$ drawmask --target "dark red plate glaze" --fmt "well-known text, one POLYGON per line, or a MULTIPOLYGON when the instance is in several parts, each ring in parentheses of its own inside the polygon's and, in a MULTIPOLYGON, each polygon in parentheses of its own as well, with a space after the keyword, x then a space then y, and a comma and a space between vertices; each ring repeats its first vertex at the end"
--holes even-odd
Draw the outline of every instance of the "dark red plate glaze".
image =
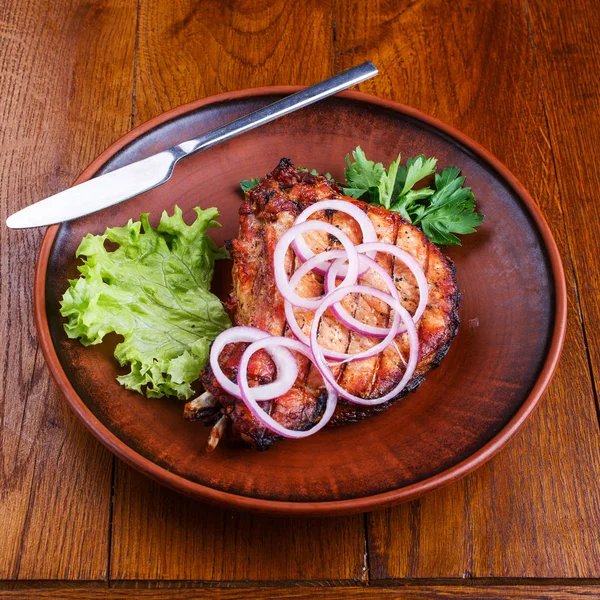
MULTIPOLYGON (((464 476, 499 451, 528 418, 552 378, 563 343, 566 321, 566 290, 560 256, 546 223, 529 195, 504 166, 467 136, 411 108, 360 93, 348 92, 314 105, 181 162, 167 184, 112 208, 47 230, 38 261, 35 283, 35 315, 41 346, 54 379, 79 417, 98 439, 123 460, 159 482, 199 499, 233 508, 289 515, 342 514, 369 510, 409 500, 464 476), (66 337, 58 303, 76 269, 75 250, 85 233, 101 234, 107 226, 119 226, 147 211, 155 223, 163 210, 178 204, 191 221, 193 206, 219 207, 223 229, 211 232, 218 243, 236 235, 241 197, 239 180, 267 174, 282 157, 342 179, 345 154, 360 144, 369 157, 389 163, 400 150, 405 158, 422 153, 438 157, 440 166, 455 164, 466 174, 486 220, 477 234, 464 237, 462 247, 447 250, 455 263, 462 296, 460 330, 446 358, 418 390, 388 410, 363 422, 325 431, 302 441, 282 441, 265 453, 222 443, 212 455, 204 452, 208 429, 182 419, 183 402, 172 399, 153 400, 123 389, 115 379, 120 370, 112 354, 116 339, 88 349, 66 337)), ((78 183, 201 134, 299 89, 292 86, 239 91, 209 98, 172 110, 133 130, 97 158, 78 179, 78 183)), ((215 287, 222 296, 228 291, 230 264, 221 263, 215 275, 215 287)))

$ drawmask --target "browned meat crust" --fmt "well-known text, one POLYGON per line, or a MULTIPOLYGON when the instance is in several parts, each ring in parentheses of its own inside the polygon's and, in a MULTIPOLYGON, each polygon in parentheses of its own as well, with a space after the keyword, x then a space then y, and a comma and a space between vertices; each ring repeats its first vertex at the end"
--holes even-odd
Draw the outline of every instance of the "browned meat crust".
MULTIPOLYGON (((382 405, 366 407, 343 401, 339 402, 331 424, 338 425, 359 420, 382 410, 421 384, 426 372, 442 360, 457 332, 459 296, 453 263, 417 228, 408 223, 398 214, 343 196, 338 186, 322 177, 298 171, 288 159, 282 159, 273 172, 247 194, 241 207, 239 236, 228 244, 233 260, 233 290, 226 305, 235 325, 252 325, 276 335, 291 335, 286 324, 283 301, 275 286, 273 268, 273 252, 280 237, 293 223, 298 214, 311 204, 327 198, 343 199, 353 203, 365 211, 375 226, 380 241, 395 244, 411 253, 420 263, 426 274, 430 288, 428 305, 418 327, 420 343, 419 362, 411 382, 396 399, 382 405)), ((408 341, 404 334, 378 356, 337 366, 338 381, 351 393, 366 398, 380 397, 397 385, 404 372, 404 359, 408 354, 408 341)), ((300 368, 296 385, 286 394, 265 407, 277 421, 292 429, 308 429, 322 414, 325 398, 320 375, 304 357, 298 356, 300 368)), ((223 407, 222 411, 230 417, 230 434, 259 449, 267 449, 278 438, 255 420, 242 402, 227 395, 220 387, 208 366, 201 376, 204 385, 223 407)), ((329 348, 354 353, 376 344, 377 340, 351 332, 326 311, 319 328, 319 342, 329 348)), ((418 288, 411 272, 391 255, 379 253, 375 259, 393 276, 405 307, 413 313, 418 302, 418 288)), ((390 309, 385 303, 371 297, 356 298, 350 294, 343 302, 347 310, 364 322, 380 326, 388 325, 390 309)), ((270 382, 275 374, 275 367, 266 352, 260 351, 252 359, 248 367, 251 386, 270 382)), ((311 217, 330 222, 345 232, 356 244, 361 242, 360 230, 355 221, 341 212, 325 211, 311 217)), ((221 355, 220 364, 227 376, 234 380, 245 344, 229 345, 221 355)), ((302 280, 298 290, 301 295, 314 296, 323 292, 322 276, 312 273, 302 280)), ((320 232, 313 232, 308 240, 312 248, 324 249, 336 246, 336 240, 320 232)), ((296 318, 306 334, 310 330, 312 314, 309 310, 295 309, 296 318)), ((361 282, 386 289, 376 275, 367 273, 361 282)), ((299 264, 290 250, 285 268, 290 275, 299 264)))

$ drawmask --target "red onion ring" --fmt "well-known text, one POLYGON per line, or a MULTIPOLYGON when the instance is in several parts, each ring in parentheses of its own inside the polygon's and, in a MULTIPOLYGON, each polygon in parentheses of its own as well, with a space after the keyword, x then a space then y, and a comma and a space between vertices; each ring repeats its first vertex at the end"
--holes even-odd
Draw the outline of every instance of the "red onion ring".
POLYGON ((298 307, 315 310, 322 301, 322 297, 314 298, 301 298, 290 284, 285 268, 285 256, 290 245, 296 237, 301 236, 303 232, 314 230, 322 230, 337 238, 342 244, 347 254, 348 260, 348 271, 342 285, 352 285, 356 283, 358 277, 359 263, 358 254, 354 245, 346 234, 331 224, 318 221, 311 221, 296 225, 285 232, 277 243, 273 257, 275 282, 281 295, 298 307))
MULTIPOLYGON (((338 302, 330 308, 340 322, 350 329, 362 335, 371 337, 384 338, 388 335, 390 328, 370 325, 362 322, 356 319, 348 313, 341 303, 338 302)), ((399 294, 392 278, 382 266, 367 256, 360 254, 359 261, 363 264, 367 264, 369 269, 374 270, 382 279, 388 288, 390 295, 398 301, 400 301, 399 294)), ((327 273, 325 280, 325 290, 327 294, 336 289, 335 282, 337 276, 340 268, 343 264, 345 258, 339 258, 332 264, 327 273)), ((406 331, 406 327, 398 324, 397 335, 406 331)), ((399 319, 398 313, 394 313, 394 320, 399 319)))
MULTIPOLYGON (((240 387, 229 379, 223 372, 219 364, 218 359, 225 346, 231 343, 248 342, 255 342, 272 337, 269 333, 255 327, 243 326, 229 328, 222 332, 213 342, 210 353, 210 365, 217 381, 223 390, 234 397, 241 398, 240 387)), ((267 351, 273 360, 277 370, 277 377, 274 382, 253 388, 253 395, 256 400, 266 401, 281 396, 291 389, 298 375, 298 366, 296 358, 285 348, 279 353, 272 352, 267 347, 267 351)))
MULTIPOLYGON (((287 323, 291 331, 296 338, 302 343, 308 347, 310 346, 310 340, 308 336, 304 333, 298 323, 293 310, 293 306, 288 300, 284 300, 284 310, 287 323)), ((325 356, 331 358, 326 352, 325 356)))
POLYGON ((334 389, 340 396, 354 403, 362 405, 378 405, 394 398, 402 391, 412 376, 417 364, 419 343, 417 330, 411 316, 405 308, 396 300, 392 296, 381 291, 367 286, 355 285, 336 289, 327 296, 316 311, 311 328, 310 342, 314 363, 323 377, 334 389), (350 293, 358 293, 371 295, 389 304, 392 309, 399 313, 406 326, 410 347, 410 354, 404 375, 398 385, 392 390, 380 398, 372 399, 364 399, 349 393, 338 384, 325 358, 323 351, 317 341, 318 325, 324 313, 327 309, 350 293))
POLYGON ((403 390, 413 375, 418 361, 419 341, 416 323, 421 317, 428 303, 428 283, 424 272, 415 258, 397 246, 377 241, 376 231, 369 217, 358 207, 346 201, 330 200, 316 203, 301 213, 292 228, 285 232, 277 244, 273 259, 276 286, 284 299, 284 308, 288 326, 297 338, 277 337, 254 327, 235 327, 224 332, 214 341, 211 349, 210 362, 217 381, 226 392, 242 400, 256 419, 276 434, 290 438, 302 438, 314 434, 327 424, 336 408, 338 396, 360 405, 378 405, 394 398, 403 390), (398 350, 406 372, 395 388, 380 398, 364 399, 349 393, 340 386, 325 358, 340 359, 344 362, 361 360, 379 354, 392 343, 398 334, 407 332, 410 350, 407 362, 398 350), (308 431, 290 430, 278 423, 259 406, 258 401, 272 400, 285 394, 292 388, 298 375, 298 364, 290 349, 300 353, 309 358, 321 373, 328 396, 325 412, 319 422, 308 431), (322 348, 318 342, 319 323, 329 307, 341 323, 360 334, 384 339, 370 349, 354 354, 343 353, 322 348), (395 313, 391 328, 375 327, 361 322, 349 315, 340 302, 350 293, 370 295, 388 304, 395 313), (413 274, 419 288, 419 303, 413 316, 402 306, 396 286, 390 274, 373 260, 378 252, 387 252, 402 261, 413 274), (277 370, 277 379, 270 384, 251 388, 247 379, 249 362, 252 354, 264 348, 274 360, 277 370), (313 220, 307 222, 308 216, 320 210, 338 210, 354 218, 361 228, 364 243, 355 246, 344 232, 329 223, 313 220), (236 342, 252 342, 243 354, 238 369, 238 385, 225 376, 217 360, 225 345, 236 342), (314 298, 301 298, 295 291, 302 278, 312 270, 326 274, 325 294, 314 298), (307 245, 303 237, 304 232, 313 230, 325 231, 339 240, 344 248, 326 251, 316 255, 307 245), (357 284, 358 276, 372 268, 382 279, 388 289, 389 294, 377 288, 357 284), (294 306, 315 311, 308 337, 297 323, 293 310, 294 306), (303 263, 289 280, 285 267, 286 254, 291 244, 303 263), (332 260, 336 261, 325 270, 321 266, 332 260), (336 277, 345 277, 336 289, 336 277), (275 347, 281 347, 281 351, 274 352, 275 347))
MULTIPOLYGON (((323 356, 327 358, 340 360, 343 362, 351 362, 368 358, 382 352, 394 339, 398 335, 398 331, 401 324, 400 320, 395 318, 392 323, 391 327, 387 332, 383 340, 369 349, 353 354, 340 352, 319 346, 323 356)), ((312 345, 310 338, 304 333, 297 322, 296 318, 293 311, 293 305, 288 301, 284 299, 284 309, 287 323, 295 337, 302 343, 308 346, 312 345)), ((340 285, 336 291, 343 289, 350 289, 357 286, 346 286, 340 285)), ((369 290, 375 289, 367 286, 358 286, 369 290)), ((327 295, 320 303, 326 302, 330 295, 327 295)))
MULTIPOLYGON (((378 238, 374 225, 364 211, 349 201, 332 199, 318 202, 305 209, 295 220, 294 225, 306 222, 309 216, 321 210, 333 210, 344 213, 355 219, 359 225, 362 233, 363 243, 372 242, 377 242, 378 238)), ((296 254, 303 263, 315 255, 301 235, 292 242, 292 246, 296 254)), ((322 275, 326 273, 318 267, 315 270, 322 275)), ((374 259, 374 254, 369 256, 374 259)), ((343 270, 342 275, 347 274, 343 270)))
POLYGON ((320 421, 309 430, 303 431, 291 430, 282 426, 263 410, 256 401, 256 392, 261 388, 250 388, 247 379, 247 369, 250 358, 254 352, 264 348, 268 351, 279 346, 293 350, 302 354, 313 361, 312 353, 309 348, 296 340, 284 337, 269 337, 254 342, 243 352, 238 371, 238 379, 242 399, 254 417, 268 429, 284 437, 298 439, 307 437, 317 432, 327 424, 334 412, 337 404, 337 396, 331 385, 324 379, 324 383, 328 394, 326 409, 320 421))
POLYGON ((426 276, 418 262, 410 253, 394 245, 381 242, 366 243, 356 246, 356 250, 362 254, 373 251, 387 253, 391 254, 402 261, 412 273, 415 278, 419 288, 420 298, 418 306, 412 318, 413 323, 418 323, 427 306, 428 300, 428 290, 429 288, 426 276))
MULTIPOLYGON (((347 255, 345 250, 329 250, 311 257, 294 272, 289 282, 292 289, 295 291, 302 278, 309 272, 315 269, 315 265, 321 264, 329 260, 340 259, 346 260, 347 255)), ((292 303, 284 298, 284 309, 287 323, 295 337, 308 347, 310 344, 310 340, 304 333, 298 324, 294 313, 292 303)), ((323 299, 324 295, 319 298, 323 299)))
MULTIPOLYGON (((295 292, 302 278, 311 271, 316 270, 316 266, 338 259, 346 262, 347 258, 347 254, 345 250, 328 250, 313 256, 305 262, 301 264, 299 268, 295 271, 289 281, 291 289, 295 292)), ((322 300, 326 294, 321 296, 312 298, 310 299, 318 300, 322 300)))

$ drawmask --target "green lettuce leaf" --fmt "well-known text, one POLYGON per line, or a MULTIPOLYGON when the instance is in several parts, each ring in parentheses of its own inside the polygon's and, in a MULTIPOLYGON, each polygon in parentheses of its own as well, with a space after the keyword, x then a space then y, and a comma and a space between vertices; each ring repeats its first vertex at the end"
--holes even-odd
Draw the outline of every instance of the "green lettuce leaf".
POLYGON ((99 344, 107 334, 113 332, 123 336, 123 341, 116 346, 115 355, 121 366, 128 366, 130 371, 117 380, 127 388, 151 397, 174 396, 185 400, 194 394, 191 384, 197 379, 208 358, 210 342, 231 325, 219 299, 209 291, 215 260, 229 257, 227 251, 219 248, 205 233, 208 228, 221 226, 215 219, 220 215, 215 208, 204 210, 196 208, 197 217, 192 225, 187 226, 177 205, 171 217, 164 211, 156 230, 148 223, 148 214, 142 214, 138 222, 129 221, 125 227, 108 228, 103 236, 86 235, 75 254, 83 259, 79 278, 70 281, 61 303, 61 314, 68 319, 64 329, 70 338, 79 338, 83 345, 99 344), (104 244, 109 241, 118 247, 109 251, 104 244))

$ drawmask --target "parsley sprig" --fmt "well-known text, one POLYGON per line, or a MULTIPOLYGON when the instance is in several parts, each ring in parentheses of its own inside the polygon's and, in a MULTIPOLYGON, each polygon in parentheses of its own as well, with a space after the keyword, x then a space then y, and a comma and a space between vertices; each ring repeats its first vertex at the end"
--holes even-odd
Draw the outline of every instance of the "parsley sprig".
POLYGON ((402 166, 400 154, 390 165, 386 171, 383 164, 368 160, 359 145, 346 159, 345 175, 347 184, 343 189, 346 195, 398 212, 411 223, 420 227, 429 238, 437 245, 461 245, 460 239, 455 234, 467 234, 475 232, 485 216, 475 211, 475 199, 470 187, 464 187, 465 177, 460 175, 460 169, 454 166, 450 166, 437 173, 437 159, 421 155, 409 159, 402 166), (424 187, 414 189, 417 184, 435 173, 434 187, 424 187))
MULTIPOLYGON (((346 182, 341 184, 344 194, 386 209, 399 212, 406 220, 422 229, 432 242, 441 246, 462 244, 456 234, 464 235, 475 232, 485 216, 475 211, 475 199, 470 187, 464 187, 466 178, 460 175, 461 170, 454 166, 450 166, 437 173, 437 158, 427 158, 423 155, 410 158, 402 165, 400 154, 386 169, 381 162, 377 163, 367 158, 363 150, 358 146, 351 154, 346 156, 346 167, 344 171, 346 182), (428 186, 415 189, 417 185, 434 174, 433 187, 428 186)), ((261 179, 244 180, 240 184, 244 192, 248 192, 258 184, 261 179)), ((330 181, 334 181, 332 175, 326 172, 325 177, 330 181)), ((301 171, 307 171, 306 167, 297 167, 301 171)), ((317 171, 313 169, 310 174, 319 175, 317 171)))

